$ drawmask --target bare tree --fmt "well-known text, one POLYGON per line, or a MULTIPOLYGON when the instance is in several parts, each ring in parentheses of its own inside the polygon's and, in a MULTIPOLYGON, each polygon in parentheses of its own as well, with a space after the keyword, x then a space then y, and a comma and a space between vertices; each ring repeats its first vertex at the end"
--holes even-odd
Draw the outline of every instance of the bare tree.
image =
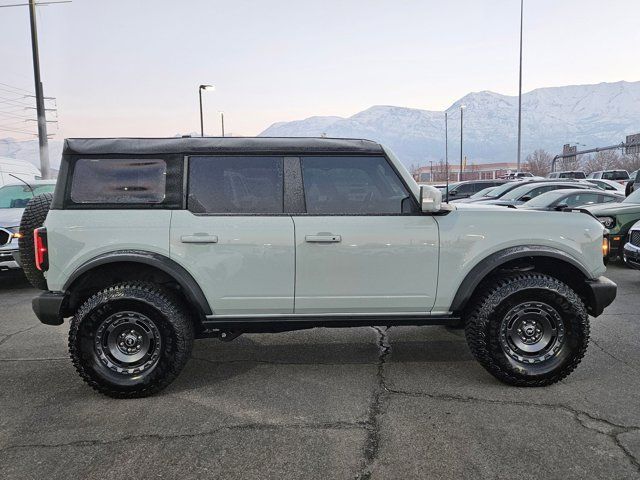
POLYGON ((640 153, 634 153, 632 154, 627 154, 620 157, 618 168, 626 170, 630 173, 636 170, 640 169, 640 153))
POLYGON ((537 149, 532 153, 527 156, 525 161, 527 170, 534 175, 539 176, 546 176, 550 173, 551 169, 552 156, 549 153, 542 149, 537 149))
POLYGON ((582 161, 582 167, 587 174, 597 171, 614 169, 619 168, 621 159, 619 154, 614 150, 599 151, 594 155, 589 156, 582 161))

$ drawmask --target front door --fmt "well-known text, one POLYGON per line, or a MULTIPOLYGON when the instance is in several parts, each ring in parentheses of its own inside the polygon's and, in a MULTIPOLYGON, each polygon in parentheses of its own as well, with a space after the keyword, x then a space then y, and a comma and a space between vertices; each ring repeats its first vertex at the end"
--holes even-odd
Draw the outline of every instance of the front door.
POLYGON ((186 268, 200 285, 215 315, 293 314, 295 263, 294 227, 291 217, 283 213, 283 158, 276 156, 195 156, 188 159, 188 185, 187 210, 172 211, 170 256, 186 268))
POLYGON ((352 314, 427 313, 433 308, 437 288, 439 243, 438 228, 433 217, 419 213, 415 199, 384 156, 310 156, 300 158, 307 214, 294 215, 296 246, 296 273, 295 314, 352 314))

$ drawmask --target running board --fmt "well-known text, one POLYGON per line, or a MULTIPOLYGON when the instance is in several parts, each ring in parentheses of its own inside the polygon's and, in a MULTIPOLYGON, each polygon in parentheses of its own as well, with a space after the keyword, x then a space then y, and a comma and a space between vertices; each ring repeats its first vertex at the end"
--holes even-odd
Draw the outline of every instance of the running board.
POLYGON ((208 335, 221 330, 249 332, 281 332, 319 327, 332 328, 342 328, 368 326, 433 325, 459 326, 461 322, 461 317, 450 315, 380 315, 358 314, 352 315, 344 314, 324 315, 306 314, 304 315, 278 315, 256 316, 207 316, 206 320, 201 323, 204 335, 208 335))

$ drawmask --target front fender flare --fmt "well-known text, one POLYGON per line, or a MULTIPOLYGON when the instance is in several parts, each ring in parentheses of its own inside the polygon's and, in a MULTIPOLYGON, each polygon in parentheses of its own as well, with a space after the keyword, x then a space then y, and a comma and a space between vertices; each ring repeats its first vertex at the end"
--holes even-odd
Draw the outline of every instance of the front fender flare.
POLYGON ((575 267, 584 275, 585 279, 590 279, 590 275, 587 268, 572 256, 564 251, 552 247, 536 245, 522 245, 501 250, 490 255, 479 262, 471 269, 460 285, 452 302, 450 311, 459 313, 463 310, 479 284, 493 270, 510 261, 521 258, 534 257, 544 257, 557 259, 570 264, 575 267))

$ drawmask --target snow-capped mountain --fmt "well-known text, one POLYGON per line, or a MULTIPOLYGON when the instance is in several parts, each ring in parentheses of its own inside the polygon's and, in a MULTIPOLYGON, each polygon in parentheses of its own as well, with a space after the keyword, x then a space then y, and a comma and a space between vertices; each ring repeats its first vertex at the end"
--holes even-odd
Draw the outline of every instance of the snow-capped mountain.
MULTIPOLYGON (((540 147, 554 153, 560 152, 563 144, 576 142, 592 147, 616 144, 624 140, 625 135, 640 132, 640 82, 622 82, 535 89, 523 95, 522 112, 522 128, 523 156, 540 147)), ((260 136, 300 136, 361 137, 379 141, 387 145, 407 164, 427 164, 430 160, 438 161, 444 158, 444 112, 423 110, 392 106, 375 106, 347 118, 335 117, 312 117, 305 120, 275 123, 263 132, 260 136)), ((449 120, 449 159, 459 158, 460 106, 464 106, 464 153, 472 164, 499 161, 516 161, 518 96, 508 96, 488 91, 469 93, 457 101, 447 109, 449 120)))

